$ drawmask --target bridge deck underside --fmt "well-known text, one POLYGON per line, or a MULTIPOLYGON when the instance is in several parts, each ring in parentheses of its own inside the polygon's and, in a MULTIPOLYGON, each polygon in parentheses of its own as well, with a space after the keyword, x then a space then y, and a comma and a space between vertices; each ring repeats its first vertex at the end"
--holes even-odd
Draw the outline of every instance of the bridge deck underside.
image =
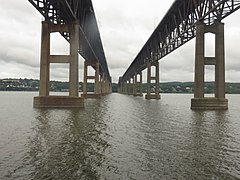
MULTIPOLYGON (((44 19, 51 22, 54 24, 67 24, 71 23, 75 21, 79 21, 80 26, 79 37, 80 38, 79 43, 79 52, 84 59, 88 63, 96 64, 98 61, 100 64, 100 73, 105 75, 110 82, 111 79, 101 40, 99 31, 93 7, 91 0, 27 0, 46 18, 44 19)), ((69 42, 69 33, 65 32, 61 32, 61 35, 69 42)))

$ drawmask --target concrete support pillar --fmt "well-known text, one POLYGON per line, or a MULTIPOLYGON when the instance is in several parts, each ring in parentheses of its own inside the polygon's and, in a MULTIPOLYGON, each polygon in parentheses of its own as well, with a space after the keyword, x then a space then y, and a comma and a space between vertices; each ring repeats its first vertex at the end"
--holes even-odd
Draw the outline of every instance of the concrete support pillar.
POLYGON ((128 95, 132 94, 131 93, 131 79, 129 79, 128 82, 128 95))
POLYGON ((220 22, 217 22, 212 25, 208 26, 202 22, 197 24, 196 31, 195 66, 195 78, 194 97, 191 101, 191 109, 197 110, 198 109, 206 109, 210 110, 221 109, 228 109, 228 101, 225 97, 225 63, 224 32, 224 24, 220 22), (204 71, 205 65, 211 65, 215 66, 215 97, 209 98, 204 98, 204 71), (204 53, 205 45, 205 33, 209 32, 214 33, 215 35, 215 57, 205 57, 205 51, 204 53))
POLYGON ((147 93, 145 97, 147 100, 149 96, 150 98, 151 92, 151 65, 149 62, 147 65, 147 93))
POLYGON ((124 94, 128 94, 128 82, 125 82, 124 85, 125 89, 124 87, 125 91, 124 89, 124 94))
POLYGON ((106 93, 104 94, 109 94, 110 92, 110 83, 108 79, 106 79, 106 93))
POLYGON ((109 81, 109 93, 112 93, 113 92, 112 87, 112 78, 110 83, 109 81))
POLYGON ((102 90, 101 91, 104 96, 106 93, 106 78, 104 74, 102 76, 102 90))
POLYGON ((74 22, 70 24, 54 24, 45 20, 42 24, 42 38, 41 42, 40 77, 40 83, 39 96, 34 98, 34 107, 82 107, 84 106, 82 98, 78 97, 79 84, 78 79, 78 60, 79 38, 79 22, 74 22), (69 96, 49 96, 50 63, 68 63, 70 68, 69 73, 69 96), (70 50, 69 55, 50 55, 50 34, 53 32, 68 32, 69 36, 70 50))
POLYGON ((107 94, 113 93, 112 92, 112 85, 111 80, 112 82, 111 78, 109 79, 107 79, 107 94))
POLYGON ((129 83, 129 93, 127 94, 132 95, 134 94, 134 77, 132 78, 130 78, 129 83))
POLYGON ((135 76, 134 93, 134 96, 143 96, 142 91, 142 72, 138 73, 136 73, 135 76), (138 81, 138 77, 139 75, 139 79, 138 81))
POLYGON ((69 30, 70 28, 70 69, 69 74, 70 79, 69 86, 69 95, 72 96, 78 97, 79 91, 79 81, 78 64, 78 58, 79 40, 79 23, 77 22, 71 24, 69 30))
POLYGON ((135 95, 136 89, 136 73, 133 77, 132 90, 133 95, 135 95))
POLYGON ((128 94, 128 86, 127 82, 124 82, 124 94, 128 94))
POLYGON ((123 94, 127 94, 127 82, 123 82, 123 94))
POLYGON ((87 93, 87 83, 88 77, 87 79, 88 71, 88 67, 86 61, 84 63, 84 83, 83 81, 84 85, 83 90, 83 94, 86 95, 87 93))
POLYGON ((100 94, 99 83, 100 85, 99 80, 99 73, 100 75, 99 68, 99 63, 96 63, 95 70, 95 80, 94 91, 95 95, 99 95, 100 94))
POLYGON ((102 84, 102 75, 100 74, 100 70, 99 72, 99 86, 98 84, 99 88, 99 94, 102 94, 102 87, 103 89, 102 84))
POLYGON ((118 89, 118 93, 123 93, 123 84, 121 84, 123 83, 119 84, 118 89))
POLYGON ((195 77, 194 98, 204 98, 204 50, 205 40, 204 42, 205 27, 204 23, 198 23, 196 29, 197 27, 196 33, 196 37, 195 54, 195 77))
POLYGON ((85 98, 92 98, 99 97, 101 94, 102 85, 101 83, 101 79, 99 78, 100 74, 100 64, 98 62, 94 64, 92 63, 88 64, 85 60, 84 65, 84 85, 83 92, 82 96, 85 98), (92 80, 90 79, 94 80, 94 93, 88 93, 87 88, 88 80, 92 80), (95 75, 93 76, 88 75, 88 67, 90 66, 95 68, 95 75))
POLYGON ((215 73, 215 97, 218 98, 225 98, 225 52, 224 33, 224 24, 222 23, 216 23, 215 26, 216 26, 216 30, 215 49, 216 58, 215 73))
POLYGON ((129 80, 131 79, 127 80, 127 94, 130 95, 130 84, 131 86, 130 82, 132 82, 129 80))
POLYGON ((40 66, 40 73, 39 96, 49 96, 49 83, 50 65, 49 61, 50 51, 50 34, 49 23, 45 21, 43 21, 42 24, 42 28, 41 45, 41 49, 40 66))
POLYGON ((160 99, 159 90, 159 62, 154 62, 156 63, 148 63, 147 68, 147 93, 145 97, 147 99, 160 99), (154 80, 155 84, 154 82, 155 87, 154 88, 154 92, 152 92, 151 83, 152 80, 154 80), (156 75, 152 76, 151 67, 154 66, 155 68, 155 74, 156 75))

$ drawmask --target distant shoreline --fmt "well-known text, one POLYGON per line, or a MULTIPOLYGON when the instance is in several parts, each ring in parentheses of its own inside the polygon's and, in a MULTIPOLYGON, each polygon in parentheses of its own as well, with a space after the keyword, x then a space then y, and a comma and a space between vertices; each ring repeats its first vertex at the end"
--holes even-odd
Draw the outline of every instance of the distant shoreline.
MULTIPOLYGON (((3 79, 0 79, 0 91, 19 91, 34 92, 38 92, 39 88, 39 81, 38 79, 18 78, 20 79, 14 78, 7 78, 3 79)), ((194 90, 194 83, 192 82, 160 82, 160 93, 186 94, 193 94, 194 90)), ((53 92, 68 92, 69 86, 69 82, 61 81, 50 81, 50 91, 53 92)), ((238 83, 226 82, 225 89, 226 94, 240 94, 240 82, 238 83)), ((214 82, 205 82, 205 92, 206 94, 210 94, 214 93, 214 82)), ((88 83, 87 87, 87 91, 90 92, 94 92, 94 83, 88 83)), ((113 92, 117 92, 118 88, 118 84, 116 83, 112 83, 112 88, 113 92)), ((83 92, 83 82, 79 82, 79 92, 83 92)), ((142 85, 143 93, 145 93, 147 88, 147 84, 143 83, 142 85)), ((153 89, 156 87, 152 86, 151 88, 153 89)))

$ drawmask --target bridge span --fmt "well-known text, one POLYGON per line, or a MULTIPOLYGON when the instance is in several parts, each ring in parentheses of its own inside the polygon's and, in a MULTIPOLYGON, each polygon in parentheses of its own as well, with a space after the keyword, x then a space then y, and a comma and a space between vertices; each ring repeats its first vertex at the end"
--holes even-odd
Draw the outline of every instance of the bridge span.
POLYGON ((28 0, 44 17, 45 19, 42 23, 41 53, 40 64, 40 85, 39 96, 34 98, 34 107, 82 107, 84 104, 82 99, 89 97, 97 97, 111 92, 111 77, 109 72, 97 23, 93 7, 91 0, 28 0), (49 84, 50 64, 53 63, 69 63, 69 96, 49 96, 49 84), (70 46, 69 55, 50 55, 50 33, 58 32, 69 42, 70 46), (78 53, 85 59, 84 66, 84 91, 82 95, 84 97, 79 97, 79 94, 78 53), (89 94, 87 91, 87 83, 89 79, 93 79, 95 83, 94 94, 89 94), (88 73, 88 67, 91 66, 95 71, 95 75, 91 77, 88 73))
POLYGON ((147 93, 145 97, 147 99, 160 99, 159 90, 159 60, 163 59, 166 56, 192 39, 196 37, 195 52, 195 76, 194 97, 191 101, 191 109, 228 109, 228 101, 225 97, 225 62, 224 27, 222 20, 233 13, 240 8, 240 0, 175 0, 169 10, 135 58, 122 77, 119 78, 118 87, 119 92, 127 94, 131 94, 137 96, 142 96, 142 71, 147 68, 147 93), (209 65, 215 66, 215 96, 212 98, 206 98, 204 95, 204 66, 209 65), (205 33, 213 33, 215 36, 215 57, 205 57, 205 33), (155 69, 155 73, 150 72, 155 69))

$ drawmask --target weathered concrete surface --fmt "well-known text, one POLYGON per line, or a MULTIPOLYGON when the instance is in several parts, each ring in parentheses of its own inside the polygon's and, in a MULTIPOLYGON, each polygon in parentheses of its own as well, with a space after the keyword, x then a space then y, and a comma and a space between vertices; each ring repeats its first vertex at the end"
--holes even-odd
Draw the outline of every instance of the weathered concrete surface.
POLYGON ((212 25, 205 25, 202 21, 196 25, 196 37, 195 60, 195 78, 194 97, 191 101, 191 109, 198 110, 196 109, 203 110, 223 110, 228 109, 228 101, 225 97, 225 59, 224 36, 224 23, 216 22, 212 25), (215 97, 211 98, 204 98, 204 87, 205 86, 204 79, 205 74, 204 69, 206 65, 210 65, 215 66, 215 97), (215 57, 205 57, 205 33, 210 33, 208 32, 215 34, 215 57))
POLYGON ((145 97, 145 99, 149 100, 152 99, 161 99, 161 96, 158 94, 146 94, 145 97))
POLYGON ((84 107, 84 98, 80 97, 61 96, 60 96, 37 96, 39 97, 34 97, 34 101, 33 104, 34 108, 80 108, 84 107))
POLYGON ((132 95, 137 96, 143 97, 141 96, 143 96, 142 89, 142 72, 138 73, 136 73, 134 77, 134 94, 132 95), (138 78, 139 76, 139 80, 138 78))
POLYGON ((216 98, 212 97, 211 99, 211 97, 207 98, 206 97, 204 98, 195 98, 191 99, 191 109, 194 110, 227 110, 228 108, 228 100, 224 98, 216 98))
POLYGON ((136 96, 142 97, 144 95, 141 93, 136 93, 132 96, 138 97, 136 96))
POLYGON ((78 97, 79 91, 78 93, 79 88, 78 71, 78 60, 79 38, 79 23, 78 21, 67 24, 56 25, 46 21, 42 21, 42 38, 41 42, 40 75, 40 80, 39 97, 34 97, 33 104, 34 108, 51 107, 58 108, 84 107, 84 98, 78 97), (49 92, 50 66, 51 63, 68 63, 70 68, 69 69, 69 96, 49 96, 49 92), (70 41, 70 50, 69 55, 50 55, 50 34, 54 32, 68 32, 70 35, 69 43, 70 41))
POLYGON ((159 80, 159 62, 154 62, 156 63, 148 63, 147 66, 147 95, 145 95, 145 99, 160 99, 159 90, 160 85, 159 80), (151 82, 152 80, 155 81, 155 92, 151 92, 151 84, 152 84, 151 82), (151 67, 154 66, 155 66, 155 74, 156 75, 152 76, 151 67))
POLYGON ((91 94, 87 93, 89 94, 81 94, 81 97, 86 98, 99 98, 105 94, 91 94))
POLYGON ((98 63, 93 63, 87 64, 89 63, 84 62, 84 86, 83 93, 81 96, 85 98, 97 98, 101 96, 103 96, 107 94, 111 93, 111 88, 112 90, 111 84, 104 75, 105 74, 100 74, 100 64, 98 63), (94 80, 94 94, 89 93, 87 92, 87 88, 88 80, 94 80), (88 67, 90 67, 90 66, 95 68, 95 75, 93 76, 88 75, 88 67))

